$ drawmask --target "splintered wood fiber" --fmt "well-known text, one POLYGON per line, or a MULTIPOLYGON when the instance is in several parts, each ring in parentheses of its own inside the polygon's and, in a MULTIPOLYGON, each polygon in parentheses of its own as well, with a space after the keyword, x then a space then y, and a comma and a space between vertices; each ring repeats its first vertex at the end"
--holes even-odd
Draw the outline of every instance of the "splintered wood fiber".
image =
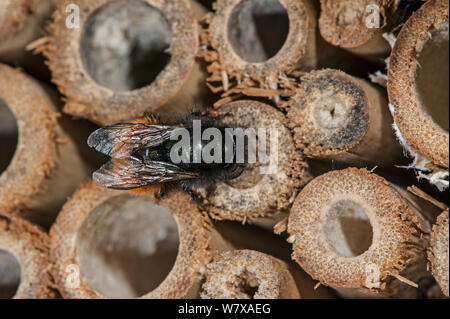
POLYGON ((205 264, 209 262, 216 249, 229 249, 228 244, 213 230, 208 218, 200 212, 187 194, 177 192, 158 200, 149 195, 135 195, 101 188, 90 181, 81 187, 66 204, 50 231, 52 271, 59 289, 65 298, 192 298, 198 296, 201 274, 205 264), (72 265, 78 268, 80 273, 80 287, 75 289, 66 286, 66 268, 72 265))
POLYGON ((249 100, 228 103, 212 114, 232 127, 243 128, 253 128, 258 135, 258 128, 266 128, 266 155, 270 157, 270 134, 270 128, 276 129, 278 133, 278 145, 273 144, 278 150, 278 162, 275 171, 270 174, 266 174, 261 171, 261 167, 268 166, 269 162, 264 164, 260 162, 249 164, 245 170, 239 177, 227 182, 221 182, 208 189, 202 188, 195 189, 196 193, 202 198, 206 209, 213 218, 238 220, 243 221, 260 217, 270 217, 282 210, 286 210, 290 204, 291 199, 310 178, 307 169, 307 165, 300 153, 296 151, 292 138, 286 126, 283 114, 266 104, 249 100))
POLYGON ((284 262, 269 255, 260 252, 249 250, 237 250, 225 252, 215 257, 212 262, 206 265, 205 281, 202 286, 201 297, 204 299, 299 299, 300 295, 293 278, 284 262))

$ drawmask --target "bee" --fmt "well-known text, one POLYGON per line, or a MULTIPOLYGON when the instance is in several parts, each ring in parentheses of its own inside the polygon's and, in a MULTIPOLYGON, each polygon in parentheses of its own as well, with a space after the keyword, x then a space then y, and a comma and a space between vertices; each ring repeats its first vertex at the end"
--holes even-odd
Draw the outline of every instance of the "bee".
POLYGON ((108 188, 123 190, 132 190, 137 193, 146 192, 161 192, 165 183, 175 182, 180 185, 182 189, 193 196, 192 187, 209 187, 220 181, 231 180, 241 175, 246 166, 245 162, 238 163, 235 159, 236 153, 236 136, 231 137, 231 147, 226 148, 225 138, 228 133, 224 124, 217 119, 198 112, 194 112, 170 125, 157 124, 156 118, 148 117, 140 122, 118 123, 99 128, 89 136, 87 142, 89 146, 102 153, 111 157, 111 160, 94 172, 92 178, 98 185, 108 188), (221 132, 221 141, 214 140, 218 147, 222 147, 222 154, 232 154, 232 161, 206 162, 202 156, 198 162, 192 161, 194 151, 201 152, 209 142, 208 140, 194 138, 194 121, 201 121, 201 137, 208 128, 214 128, 221 132), (185 151, 188 161, 175 162, 171 153, 174 146, 180 140, 172 138, 179 129, 183 129, 189 133, 190 145, 185 151))

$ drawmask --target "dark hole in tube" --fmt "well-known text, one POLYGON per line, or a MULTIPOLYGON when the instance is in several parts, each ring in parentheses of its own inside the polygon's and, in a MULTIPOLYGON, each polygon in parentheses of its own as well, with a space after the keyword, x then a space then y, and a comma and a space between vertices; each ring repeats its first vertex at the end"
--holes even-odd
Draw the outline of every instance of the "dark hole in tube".
POLYGON ((89 17, 86 23, 81 45, 81 54, 89 75, 99 84, 118 92, 130 91, 150 85, 165 68, 172 57, 168 51, 171 43, 171 27, 162 13, 157 9, 142 1, 134 0, 120 0, 108 4, 100 8, 89 17))
POLYGON ((19 263, 15 256, 8 252, 4 250, 0 250, 0 299, 8 299, 13 298, 16 293, 21 281, 21 268, 19 263))
POLYGON ((0 162, 0 174, 8 167, 14 155, 17 146, 18 140, 18 128, 16 119, 14 115, 5 102, 0 98, 0 162))

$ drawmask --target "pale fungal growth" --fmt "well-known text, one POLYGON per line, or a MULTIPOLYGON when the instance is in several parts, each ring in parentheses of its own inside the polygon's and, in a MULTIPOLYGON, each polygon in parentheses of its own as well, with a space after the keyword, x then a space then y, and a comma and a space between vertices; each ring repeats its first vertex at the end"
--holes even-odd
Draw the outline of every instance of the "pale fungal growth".
POLYGON ((212 114, 226 124, 232 127, 255 130, 257 148, 260 143, 259 140, 266 142, 266 149, 264 153, 267 157, 267 162, 262 163, 262 158, 257 155, 255 163, 250 163, 240 176, 228 182, 221 182, 208 189, 202 188, 193 190, 203 201, 205 208, 214 219, 227 219, 243 221, 252 220, 261 217, 273 217, 281 211, 286 211, 299 189, 310 180, 307 164, 300 153, 296 150, 290 133, 286 126, 283 114, 267 104, 250 100, 241 100, 226 104, 212 114), (261 128, 265 129, 263 136, 259 136, 257 131, 261 128))
POLYGON ((215 257, 212 262, 206 265, 205 281, 202 287, 201 298, 206 299, 299 299, 300 295, 293 278, 284 262, 269 255, 257 251, 249 250, 236 250, 225 252, 215 257))
POLYGON ((425 178, 442 190, 448 188, 449 146, 449 100, 448 81, 449 75, 448 0, 431 0, 426 3, 408 19, 398 36, 390 58, 387 87, 389 95, 390 107, 395 123, 394 128, 400 142, 410 156, 414 158, 413 163, 407 168, 414 168, 419 178, 425 178))
POLYGON ((349 168, 341 171, 332 171, 313 179, 298 195, 291 209, 287 229, 290 236, 288 240, 293 244, 292 258, 309 274, 322 284, 335 288, 345 296, 349 296, 410 298, 419 296, 419 292, 414 281, 426 274, 426 249, 431 228, 429 224, 411 202, 405 198, 390 184, 382 178, 364 169, 349 168))
POLYGON ((0 212, 0 299, 6 299, 10 298, 21 299, 54 298, 58 296, 55 289, 52 279, 49 273, 49 237, 40 229, 14 214, 0 212))
POLYGON ((187 194, 175 191, 165 195, 163 199, 157 199, 152 195, 136 195, 130 192, 108 190, 89 182, 78 189, 73 196, 64 206, 50 232, 52 272, 59 290, 64 298, 194 298, 198 296, 201 278, 205 265, 210 261, 216 250, 225 250, 231 248, 213 228, 208 217, 200 211, 187 194))
POLYGON ((212 75, 208 78, 210 88, 215 92, 224 92, 223 99, 215 103, 217 107, 231 100, 230 94, 241 94, 255 96, 277 96, 283 93, 278 83, 287 81, 286 74, 297 68, 310 69, 316 65, 315 38, 315 10, 310 0, 218 0, 214 5, 215 12, 208 14, 205 18, 206 28, 202 38, 203 49, 199 54, 209 63, 208 70, 212 75))
POLYGON ((395 7, 396 1, 388 0, 345 0, 341 1, 331 0, 321 0, 321 12, 319 20, 319 28, 321 36, 328 42, 333 45, 341 47, 359 55, 369 58, 374 58, 386 56, 389 52, 389 43, 381 36, 387 24, 388 16, 395 7))
POLYGON ((44 27, 46 22, 50 17, 56 0, 2 0, 0 3, 0 61, 23 66, 34 72, 43 72, 43 66, 38 59, 26 51, 26 46, 31 42, 44 35, 44 27))
POLYGON ((56 106, 46 88, 33 79, 20 72, 8 66, 0 64, 0 104, 1 120, 0 137, 2 141, 2 150, 0 156, 0 211, 11 211, 20 210, 21 214, 38 223, 47 226, 53 220, 61 206, 74 190, 78 184, 88 176, 88 169, 81 157, 71 137, 64 131, 57 118, 56 106))
POLYGON ((433 226, 431 236, 431 246, 428 252, 428 256, 431 266, 431 270, 443 293, 449 298, 449 214, 447 209, 438 216, 436 224, 433 226))
POLYGON ((199 45, 197 21, 189 0, 170 0, 166 1, 148 0, 102 0, 98 1, 82 0, 59 1, 49 29, 49 35, 41 40, 37 52, 43 52, 48 59, 53 81, 67 98, 64 112, 89 119, 100 124, 104 124, 137 118, 148 112, 163 112, 170 114, 181 112, 194 105, 196 101, 209 91, 203 82, 205 78, 195 58, 199 45), (80 8, 80 28, 66 28, 67 17, 66 7, 75 4, 80 8))
POLYGON ((298 87, 295 94, 281 105, 287 110, 288 125, 292 131, 297 148, 301 149, 305 155, 313 157, 329 158, 353 164, 364 163, 373 163, 384 166, 391 166, 393 161, 402 158, 402 152, 392 132, 392 118, 387 107, 387 97, 383 91, 361 79, 356 78, 337 70, 326 69, 318 71, 313 71, 300 76, 298 87))

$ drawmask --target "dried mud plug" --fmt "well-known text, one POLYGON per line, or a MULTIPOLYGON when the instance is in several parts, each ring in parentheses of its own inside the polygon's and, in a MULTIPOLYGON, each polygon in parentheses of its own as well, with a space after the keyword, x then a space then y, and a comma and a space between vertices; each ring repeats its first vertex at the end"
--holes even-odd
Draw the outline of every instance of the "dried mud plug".
POLYGON ((250 129, 255 133, 258 148, 260 144, 265 146, 266 162, 262 161, 259 154, 255 155, 255 163, 248 163, 245 169, 240 176, 229 181, 217 183, 214 187, 204 188, 194 188, 194 192, 203 202, 205 208, 214 219, 226 219, 243 221, 256 219, 260 217, 271 217, 289 207, 293 198, 300 188, 310 180, 310 176, 307 170, 307 165, 302 156, 295 148, 291 135, 285 124, 285 119, 283 114, 267 104, 250 100, 242 100, 229 103, 214 111, 214 115, 224 123, 234 127, 250 129), (259 135, 259 128, 264 129, 263 134, 259 135))
POLYGON ((389 95, 390 108, 394 118, 396 134, 405 151, 414 161, 407 167, 415 169, 419 178, 425 178, 441 190, 447 189, 449 185, 449 175, 448 171, 449 163, 449 89, 449 35, 448 0, 432 0, 427 2, 409 18, 399 34, 390 57, 387 88, 389 95))
POLYGON ((284 262, 269 255, 259 252, 251 250, 236 250, 225 252, 215 257, 212 262, 206 265, 205 282, 202 287, 201 298, 206 299, 299 299, 300 295, 293 278, 284 262))
POLYGON ((200 42, 207 47, 199 53, 209 63, 208 70, 211 75, 208 79, 210 88, 215 92, 225 92, 224 99, 215 103, 216 107, 230 100, 227 95, 241 93, 254 96, 280 96, 278 83, 284 80, 285 75, 296 68, 311 69, 316 65, 315 38, 315 11, 310 0, 220 0, 214 3, 215 12, 207 15, 205 19, 207 26, 200 42))
POLYGON ((0 64, 0 137, 1 141, 0 162, 0 211, 17 211, 24 216, 38 224, 47 226, 52 222, 63 203, 73 192, 79 183, 89 176, 88 168, 79 153, 74 141, 65 130, 58 119, 57 108, 48 89, 32 78, 11 67, 0 64))
POLYGON ((0 213, 0 299, 5 299, 9 298, 20 299, 54 298, 58 296, 48 269, 50 266, 49 259, 49 237, 42 230, 16 215, 5 213, 0 213))
POLYGON ((64 112, 86 118, 103 125, 140 117, 146 112, 163 111, 168 114, 183 112, 197 101, 208 90, 204 83, 205 77, 195 59, 199 45, 198 34, 198 24, 189 0, 170 0, 166 1, 146 0, 115 1, 111 0, 91 1, 83 0, 59 2, 47 36, 38 51, 42 51, 48 59, 53 81, 67 98, 64 112), (80 9, 80 28, 66 28, 66 6, 75 3, 80 9))
POLYGON ((400 194, 394 187, 382 178, 364 169, 349 168, 341 171, 332 171, 314 179, 299 193, 291 209, 288 222, 289 241, 293 244, 292 258, 309 274, 323 284, 336 288, 341 295, 348 297, 365 297, 418 298, 419 292, 414 281, 427 274, 426 267, 426 249, 431 228, 429 224, 411 202, 400 194))
POLYGON ((293 133, 294 140, 298 148, 302 150, 305 155, 313 157, 332 159, 353 164, 370 163, 387 167, 392 166, 392 162, 403 159, 402 151, 392 131, 392 116, 388 113, 387 98, 382 90, 361 79, 356 78, 337 70, 325 69, 304 74, 298 79, 299 83, 295 94, 281 105, 287 110, 288 124, 293 133))
POLYGON ((428 256, 431 266, 431 270, 436 280, 445 296, 449 297, 449 217, 448 210, 443 212, 438 216, 436 224, 433 226, 431 236, 431 246, 428 252, 428 256))
POLYGON ((102 188, 90 182, 78 189, 70 200, 66 203, 50 231, 52 274, 62 295, 66 298, 194 298, 198 295, 201 278, 201 273, 216 251, 231 248, 213 228, 208 217, 201 213, 188 195, 182 192, 172 192, 159 199, 149 195, 136 195, 130 192, 123 192, 102 188))

